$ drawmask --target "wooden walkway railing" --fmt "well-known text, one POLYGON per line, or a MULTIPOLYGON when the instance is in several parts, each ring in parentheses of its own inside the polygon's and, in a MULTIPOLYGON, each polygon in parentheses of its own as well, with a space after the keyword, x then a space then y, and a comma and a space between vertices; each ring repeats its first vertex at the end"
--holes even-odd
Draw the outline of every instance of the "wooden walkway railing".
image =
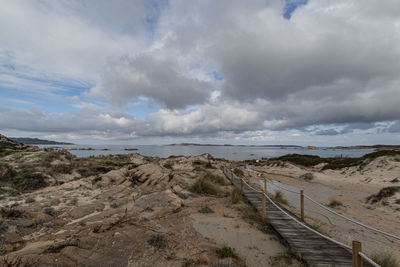
POLYGON ((354 241, 351 247, 333 239, 320 233, 307 224, 298 217, 271 199, 262 191, 256 189, 241 178, 237 176, 228 168, 224 168, 224 172, 228 179, 236 186, 240 188, 242 193, 255 208, 268 218, 270 224, 282 238, 288 243, 290 247, 294 248, 300 253, 303 260, 312 266, 353 266, 358 267, 363 266, 380 266, 372 261, 361 252, 361 243, 354 241))

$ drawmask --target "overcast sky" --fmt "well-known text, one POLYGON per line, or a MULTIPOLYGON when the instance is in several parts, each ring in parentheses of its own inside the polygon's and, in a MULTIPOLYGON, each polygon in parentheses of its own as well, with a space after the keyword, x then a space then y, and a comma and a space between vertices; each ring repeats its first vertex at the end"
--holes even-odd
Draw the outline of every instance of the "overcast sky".
POLYGON ((0 11, 0 133, 10 136, 26 136, 83 143, 112 143, 159 144, 182 142, 250 144, 346 145, 357 144, 400 144, 400 2, 396 0, 274 0, 169 0, 131 0, 127 1, 89 0, 72 1, 62 0, 3 0, 0 11))

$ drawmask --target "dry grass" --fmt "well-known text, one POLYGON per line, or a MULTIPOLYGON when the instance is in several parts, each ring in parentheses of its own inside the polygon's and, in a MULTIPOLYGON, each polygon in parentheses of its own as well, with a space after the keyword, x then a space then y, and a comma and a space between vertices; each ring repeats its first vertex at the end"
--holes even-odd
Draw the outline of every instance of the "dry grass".
POLYGON ((374 253, 371 258, 371 259, 382 267, 396 267, 400 266, 400 264, 398 260, 394 257, 392 253, 388 252, 384 252, 382 251, 380 252, 374 253))
POLYGON ((282 192, 280 191, 276 191, 274 196, 273 197, 274 200, 282 204, 287 205, 288 205, 288 201, 285 198, 282 192))
POLYGON ((239 189, 236 186, 235 189, 234 187, 230 193, 230 199, 232 204, 236 204, 240 202, 242 200, 242 196, 239 189))
POLYGON ((343 204, 343 203, 337 200, 331 200, 329 204, 327 205, 331 208, 336 208, 344 205, 343 204))
POLYGON ((222 193, 222 191, 218 185, 203 177, 201 177, 196 180, 194 184, 190 187, 190 191, 194 193, 205 195, 209 195, 220 196, 222 193))

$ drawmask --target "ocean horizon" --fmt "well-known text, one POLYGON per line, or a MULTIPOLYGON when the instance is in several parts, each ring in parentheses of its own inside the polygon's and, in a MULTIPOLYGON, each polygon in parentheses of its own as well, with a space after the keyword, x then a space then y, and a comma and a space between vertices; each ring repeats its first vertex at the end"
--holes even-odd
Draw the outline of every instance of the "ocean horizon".
POLYGON ((277 157, 289 154, 297 154, 314 155, 322 157, 360 157, 368 153, 375 151, 375 149, 337 149, 320 147, 315 149, 309 149, 305 147, 276 147, 233 145, 226 146, 204 145, 199 146, 193 145, 135 145, 89 145, 78 144, 74 145, 37 145, 42 148, 49 147, 53 147, 61 149, 67 149, 70 153, 79 157, 83 157, 118 154, 127 154, 138 153, 144 156, 155 156, 165 158, 172 156, 195 156, 207 153, 216 158, 221 158, 238 161, 243 160, 250 160, 277 157), (124 150, 134 148, 138 150, 124 150))

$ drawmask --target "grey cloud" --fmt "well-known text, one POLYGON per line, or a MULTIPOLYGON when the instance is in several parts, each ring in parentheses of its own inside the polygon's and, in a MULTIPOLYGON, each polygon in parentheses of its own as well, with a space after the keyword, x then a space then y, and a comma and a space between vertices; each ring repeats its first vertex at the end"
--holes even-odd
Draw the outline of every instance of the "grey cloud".
POLYGON ((0 108, 0 129, 5 130, 11 129, 20 131, 46 133, 72 133, 82 135, 113 136, 117 138, 123 136, 129 136, 133 138, 140 136, 144 136, 150 132, 148 124, 143 121, 136 120, 131 116, 127 114, 118 112, 105 112, 98 109, 84 109, 72 114, 66 114, 48 113, 35 109, 29 111, 4 108, 0 108))
POLYGON ((336 135, 340 134, 340 132, 334 129, 328 129, 324 130, 320 130, 315 133, 317 135, 327 135, 329 136, 336 135))
POLYGON ((189 105, 204 103, 208 96, 211 88, 210 84, 186 73, 177 60, 166 52, 157 50, 141 54, 134 57, 126 57, 120 60, 117 64, 112 66, 103 76, 103 81, 88 93, 89 96, 100 98, 116 103, 124 102, 126 100, 146 97, 166 105, 169 109, 182 108, 189 105))

